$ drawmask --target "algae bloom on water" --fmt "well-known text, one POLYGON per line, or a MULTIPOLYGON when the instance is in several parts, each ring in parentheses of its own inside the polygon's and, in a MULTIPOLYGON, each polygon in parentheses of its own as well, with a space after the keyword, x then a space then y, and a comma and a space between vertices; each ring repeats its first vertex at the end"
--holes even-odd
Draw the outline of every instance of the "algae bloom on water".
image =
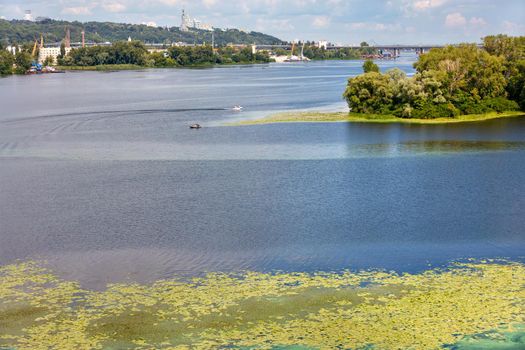
POLYGON ((85 290, 77 283, 60 279, 51 271, 33 262, 0 267, 0 349, 290 349, 475 349, 484 348, 519 349, 525 346, 524 328, 525 320, 525 265, 517 262, 491 261, 473 261, 453 264, 446 268, 430 270, 415 274, 374 271, 327 273, 269 273, 247 272, 240 274, 213 273, 199 278, 161 280, 149 285, 133 284, 112 284, 102 291, 85 290))

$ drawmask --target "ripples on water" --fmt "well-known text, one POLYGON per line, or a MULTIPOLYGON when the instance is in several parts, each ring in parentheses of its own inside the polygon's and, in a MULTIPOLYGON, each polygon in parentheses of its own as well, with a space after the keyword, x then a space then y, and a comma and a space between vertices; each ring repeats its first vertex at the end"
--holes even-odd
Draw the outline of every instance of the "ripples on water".
MULTIPOLYGON (((361 62, 317 62, 306 64, 233 67, 204 70, 154 70, 108 73, 90 72, 0 79, 0 93, 4 108, 0 118, 0 264, 22 259, 45 259, 60 273, 98 289, 111 281, 128 280, 149 281, 177 274, 197 274, 207 271, 262 270, 327 270, 349 268, 388 267, 411 272, 462 257, 519 257, 525 248, 523 236, 525 177, 525 121, 519 118, 458 125, 378 125, 334 123, 224 127, 223 123, 285 110, 302 109, 338 110, 345 107, 341 97, 348 76, 361 73, 361 62), (196 122, 205 126, 200 130, 189 130, 188 125, 196 122), (230 109, 236 103, 246 107, 240 114, 230 109)), ((381 63, 383 69, 399 66, 411 75, 413 58, 381 63)))

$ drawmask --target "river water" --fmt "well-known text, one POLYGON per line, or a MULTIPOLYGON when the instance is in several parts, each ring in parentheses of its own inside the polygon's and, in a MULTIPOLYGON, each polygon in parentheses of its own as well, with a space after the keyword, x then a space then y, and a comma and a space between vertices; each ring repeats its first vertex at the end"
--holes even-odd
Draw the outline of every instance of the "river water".
MULTIPOLYGON (((379 268, 413 272, 461 258, 521 258, 525 249, 525 119, 520 118, 454 125, 385 125, 335 123, 267 125, 232 127, 224 123, 286 110, 345 110, 342 94, 348 77, 361 73, 361 61, 333 61, 298 64, 276 64, 193 70, 154 70, 111 72, 88 72, 0 78, 0 264, 31 260, 44 260, 65 277, 81 281, 87 287, 100 288, 109 282, 132 280, 146 282, 181 274, 199 274, 206 271, 273 270, 304 271, 379 268), (230 110, 236 103, 246 107, 241 113, 230 110), (191 131, 188 125, 198 122, 205 128, 191 131)), ((398 67, 412 75, 414 57, 404 57, 396 61, 380 62, 382 70, 398 67)))

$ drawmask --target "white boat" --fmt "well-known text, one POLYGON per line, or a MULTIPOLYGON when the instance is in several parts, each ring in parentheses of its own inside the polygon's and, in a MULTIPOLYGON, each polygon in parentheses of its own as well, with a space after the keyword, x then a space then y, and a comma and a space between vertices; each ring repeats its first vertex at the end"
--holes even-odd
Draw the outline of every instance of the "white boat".
POLYGON ((243 109, 243 107, 239 105, 235 105, 232 109, 232 110, 237 111, 242 111, 243 109))

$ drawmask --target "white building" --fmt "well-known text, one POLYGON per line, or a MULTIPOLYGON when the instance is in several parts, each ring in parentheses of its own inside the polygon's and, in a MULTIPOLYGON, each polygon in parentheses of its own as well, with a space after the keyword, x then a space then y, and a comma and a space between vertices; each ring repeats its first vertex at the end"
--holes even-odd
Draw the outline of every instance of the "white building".
POLYGON ((21 50, 21 46, 14 46, 10 45, 6 47, 6 50, 12 54, 14 55, 19 51, 21 50))
MULTIPOLYGON (((48 57, 52 57, 53 59, 53 63, 57 63, 57 59, 60 54, 60 47, 49 47, 45 48, 40 48, 39 51, 38 63, 43 63, 48 57)), ((66 47, 65 50, 66 56, 71 50, 71 48, 66 47)))
POLYGON ((328 41, 322 40, 317 43, 317 46, 318 48, 327 49, 328 43, 328 41))
POLYGON ((213 26, 210 24, 201 22, 200 20, 194 19, 193 20, 193 28, 201 30, 213 31, 213 26))
POLYGON ((143 22, 140 24, 146 25, 148 27, 158 27, 156 22, 150 21, 148 22, 143 22))
POLYGON ((180 31, 185 31, 185 32, 189 30, 190 28, 195 29, 211 31, 213 31, 213 26, 210 24, 201 22, 201 21, 195 18, 191 18, 190 16, 186 14, 185 10, 182 10, 180 31))
POLYGON ((182 11, 181 19, 181 23, 180 30, 183 31, 188 31, 190 26, 192 26, 192 22, 189 16, 187 16, 184 9, 182 11))
POLYGON ((32 11, 31 10, 27 10, 25 11, 24 20, 29 21, 33 21, 32 11))

